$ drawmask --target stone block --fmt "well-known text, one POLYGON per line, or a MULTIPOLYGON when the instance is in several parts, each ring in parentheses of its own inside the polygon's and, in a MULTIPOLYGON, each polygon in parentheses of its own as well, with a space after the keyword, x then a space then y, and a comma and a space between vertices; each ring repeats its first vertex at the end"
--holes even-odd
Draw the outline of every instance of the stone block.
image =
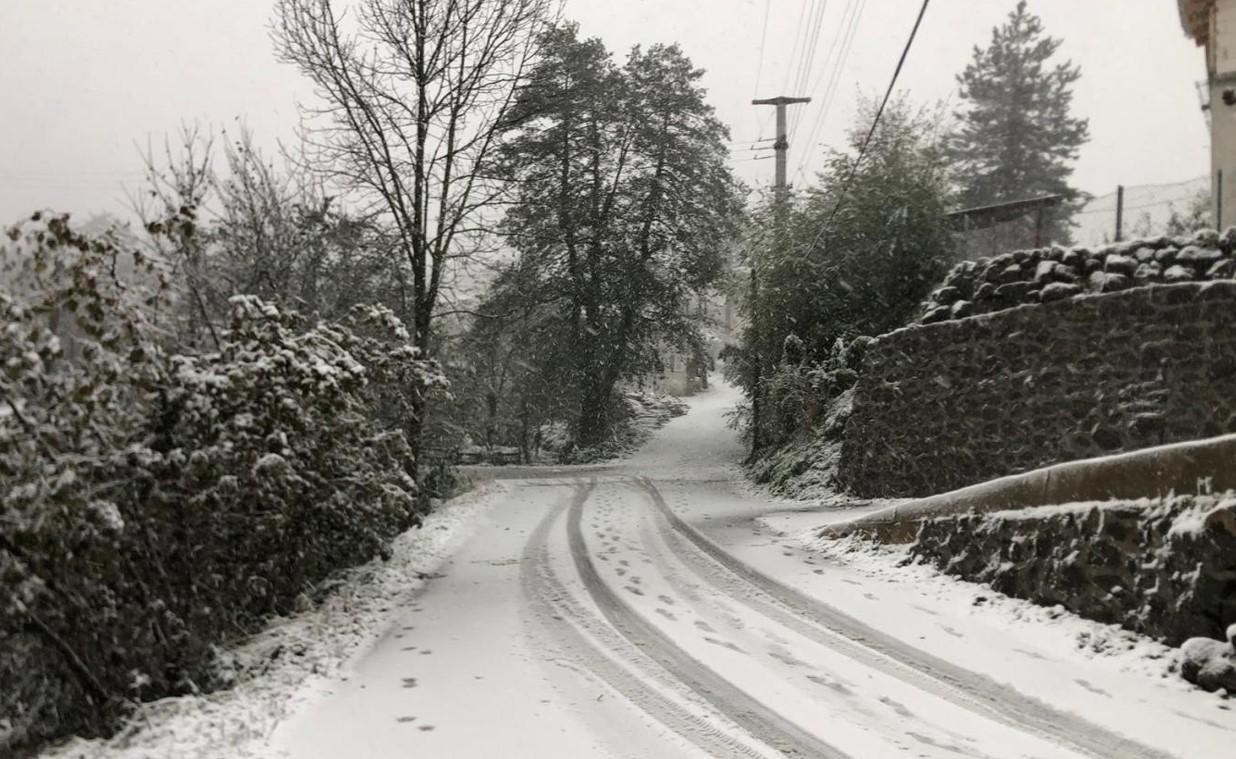
POLYGON ((1227 258, 1216 262, 1206 271, 1206 279, 1210 280, 1231 278, 1236 277, 1236 259, 1227 258))
POLYGON ((1044 287, 1041 292, 1041 300, 1045 303, 1064 299, 1072 297, 1081 293, 1082 289, 1078 286, 1074 284, 1063 282, 1052 282, 1044 287))
POLYGON ((1175 263, 1187 265, 1204 270, 1223 258, 1222 252, 1216 248, 1204 247, 1199 247, 1195 245, 1189 245, 1179 251, 1176 256, 1175 263))
POLYGON ((1131 257, 1120 255, 1107 255, 1104 266, 1105 271, 1130 276, 1136 271, 1138 265, 1138 261, 1131 257))
POLYGON ((1163 273, 1163 279, 1170 283, 1185 282, 1194 280, 1196 276, 1192 269, 1178 264, 1173 264, 1166 269, 1163 273))

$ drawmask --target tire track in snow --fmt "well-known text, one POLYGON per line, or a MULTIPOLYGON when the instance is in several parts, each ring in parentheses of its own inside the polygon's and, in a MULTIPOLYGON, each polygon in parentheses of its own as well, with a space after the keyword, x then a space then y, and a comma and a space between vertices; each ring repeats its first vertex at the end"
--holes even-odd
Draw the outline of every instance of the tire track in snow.
POLYGON ((681 649, 670 637, 644 618, 614 592, 599 576, 588 552, 581 528, 583 506, 591 490, 591 485, 573 500, 567 515, 568 541, 571 555, 581 579, 603 615, 618 632, 716 709, 758 739, 789 756, 819 759, 847 759, 848 755, 789 721, 728 681, 681 649))
MULTIPOLYGON (((916 648, 806 594, 783 584, 726 552, 674 513, 651 480, 642 477, 639 482, 673 531, 720 567, 730 578, 743 581, 739 585, 706 568, 711 580, 730 596, 847 655, 928 692, 994 720, 1097 757, 1116 759, 1171 759, 1171 755, 1112 732, 1075 715, 1062 712, 1038 700, 1018 693, 988 678, 916 648)), ((691 558, 685 550, 679 556, 691 564, 691 558)))
MULTIPOLYGON (((717 727, 725 719, 708 719, 683 707, 616 661, 579 630, 585 630, 613 654, 623 656, 626 661, 644 670, 646 675, 665 686, 682 688, 666 672, 650 671, 658 666, 601 619, 578 604, 554 574, 549 559, 548 534, 567 506, 563 504, 551 509, 532 532, 525 547, 521 568, 521 588, 543 632, 554 640, 570 659, 572 667, 582 667, 668 729, 684 738, 710 756, 763 759, 769 753, 748 745, 740 736, 742 727, 732 723, 733 733, 717 727)), ((593 489, 593 484, 576 486, 572 501, 582 505, 593 489)))

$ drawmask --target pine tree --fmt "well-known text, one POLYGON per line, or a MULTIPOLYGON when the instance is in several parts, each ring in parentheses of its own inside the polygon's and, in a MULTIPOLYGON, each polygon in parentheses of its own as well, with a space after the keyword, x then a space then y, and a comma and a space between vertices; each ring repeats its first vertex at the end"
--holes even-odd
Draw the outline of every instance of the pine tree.
MULTIPOLYGON (((1071 117, 1072 89, 1081 76, 1080 68, 1069 61, 1050 63, 1062 41, 1045 35, 1041 20, 1027 10, 1027 0, 1021 0, 1003 25, 994 28, 988 48, 975 47, 973 60, 958 77, 964 107, 955 114, 959 122, 950 142, 950 152, 958 170, 962 203, 969 208, 1053 194, 1063 196, 1067 202, 1056 210, 1045 231, 1049 239, 1067 240, 1068 219, 1075 210, 1071 205, 1081 194, 1068 183, 1080 148, 1088 139, 1088 119, 1071 117)), ((1024 230, 1013 232, 1017 244, 1026 244, 1024 230)))

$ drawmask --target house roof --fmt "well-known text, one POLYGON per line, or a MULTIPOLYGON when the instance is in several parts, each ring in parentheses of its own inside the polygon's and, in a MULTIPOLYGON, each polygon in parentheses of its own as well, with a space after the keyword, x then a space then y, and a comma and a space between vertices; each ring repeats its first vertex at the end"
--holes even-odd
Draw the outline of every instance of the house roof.
POLYGON ((1037 209, 1057 206, 1065 199, 1061 195, 1046 195, 1037 197, 979 207, 964 209, 945 214, 945 219, 954 229, 983 229, 1017 218, 1037 209))
POLYGON ((1182 25, 1187 36, 1193 39, 1197 44, 1202 45, 1206 43, 1209 37, 1209 22, 1211 10, 1214 4, 1214 0, 1178 0, 1179 11, 1182 25))

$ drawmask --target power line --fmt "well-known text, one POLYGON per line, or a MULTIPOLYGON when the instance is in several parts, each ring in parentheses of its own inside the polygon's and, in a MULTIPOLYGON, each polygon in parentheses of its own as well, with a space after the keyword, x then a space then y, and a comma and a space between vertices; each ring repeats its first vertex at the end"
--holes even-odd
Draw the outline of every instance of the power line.
POLYGON ((850 0, 843 14, 840 30, 833 40, 826 58, 826 68, 817 79, 812 91, 817 89, 826 72, 829 76, 820 107, 805 142, 806 148, 796 170, 801 174, 821 129, 825 123, 832 104, 861 19, 865 6, 865 0, 850 0), (827 67, 827 61, 832 60, 834 51, 838 54, 830 72, 827 67))
POLYGON ((847 195, 848 189, 878 127, 880 120, 890 98, 929 5, 930 0, 923 0, 916 20, 902 51, 886 92, 876 113, 870 128, 861 145, 858 153, 848 172, 837 201, 825 223, 820 226, 808 250, 814 249, 824 231, 832 222, 842 205, 847 195))
POLYGON ((761 81, 764 58, 766 37, 769 17, 770 13, 771 0, 766 0, 759 49, 759 54, 757 66, 757 73, 752 97, 753 99, 758 95, 759 87, 761 81))
MULTIPOLYGON (((783 81, 782 91, 788 91, 792 73, 798 66, 800 61, 801 45, 804 41, 806 27, 804 21, 808 11, 808 0, 800 0, 800 12, 790 57, 783 81)), ((811 0, 811 7, 814 8, 815 0, 811 0)))
MULTIPOLYGON (((827 5, 827 0, 821 0, 808 21, 810 42, 805 48, 805 56, 794 82, 792 91, 799 92, 807 85, 814 67, 814 62, 827 5)), ((793 140, 799 123, 801 119, 801 112, 797 112, 793 115, 789 133, 790 139, 793 140)))

